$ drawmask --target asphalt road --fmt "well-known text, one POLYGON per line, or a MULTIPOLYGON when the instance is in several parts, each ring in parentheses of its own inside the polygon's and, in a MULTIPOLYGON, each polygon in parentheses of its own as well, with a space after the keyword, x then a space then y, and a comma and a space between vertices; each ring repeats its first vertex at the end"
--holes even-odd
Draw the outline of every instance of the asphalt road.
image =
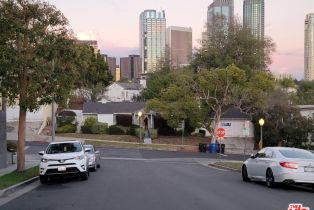
POLYGON ((82 181, 75 179, 57 180, 46 185, 42 185, 14 200, 0 207, 0 210, 66 210, 70 209, 81 210, 117 210, 152 210, 157 209, 168 210, 196 210, 200 209, 227 210, 282 210, 287 210, 290 203, 301 203, 305 206, 314 208, 314 193, 306 190, 292 187, 283 187, 275 189, 268 189, 264 184, 255 182, 243 183, 239 173, 207 167, 198 163, 194 157, 188 159, 186 153, 134 150, 103 148, 102 153, 102 167, 96 172, 92 172, 88 181, 82 181))
MULTIPOLYGON (((129 158, 144 158, 148 159, 165 158, 205 158, 218 159, 220 155, 216 154, 206 153, 184 152, 163 151, 159 150, 136 149, 117 148, 107 147, 100 147, 96 149, 106 156, 110 157, 129 158)), ((34 155, 41 151, 45 150, 49 143, 27 142, 26 145, 27 147, 26 154, 32 154, 34 155)), ((222 155, 220 159, 233 160, 239 160, 244 161, 244 155, 222 155)), ((250 157, 247 154, 245 158, 250 157)))

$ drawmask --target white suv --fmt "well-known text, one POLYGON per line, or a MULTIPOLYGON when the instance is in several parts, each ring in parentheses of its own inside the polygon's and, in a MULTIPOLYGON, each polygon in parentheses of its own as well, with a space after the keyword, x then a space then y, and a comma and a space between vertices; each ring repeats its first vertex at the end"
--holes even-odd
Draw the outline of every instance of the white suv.
POLYGON ((88 158, 87 154, 85 154, 84 148, 80 141, 66 141, 60 142, 50 143, 47 148, 45 152, 43 151, 39 152, 39 155, 42 155, 40 166, 40 180, 42 184, 46 183, 49 177, 54 176, 69 176, 76 175, 80 176, 82 180, 87 180, 89 175, 88 158))

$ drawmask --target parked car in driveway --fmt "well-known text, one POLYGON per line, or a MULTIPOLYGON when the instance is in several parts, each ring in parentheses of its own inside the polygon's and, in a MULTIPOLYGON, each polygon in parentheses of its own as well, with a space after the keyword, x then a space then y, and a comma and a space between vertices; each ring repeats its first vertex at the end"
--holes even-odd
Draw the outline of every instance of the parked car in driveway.
POLYGON ((268 187, 274 187, 278 183, 289 183, 304 184, 309 185, 314 189, 314 154, 308 151, 302 149, 281 147, 266 147, 259 151, 256 155, 252 155, 250 158, 245 161, 242 167, 242 177, 243 181, 257 180, 266 182, 268 187))
POLYGON ((87 180, 89 175, 89 169, 88 165, 89 159, 80 141, 65 141, 63 142, 54 142, 49 144, 46 150, 38 153, 42 156, 39 169, 40 169, 40 180, 43 184, 47 182, 51 176, 80 176, 82 180, 87 180))
POLYGON ((96 169, 99 168, 100 168, 100 152, 95 150, 94 146, 92 145, 84 145, 85 151, 87 154, 89 158, 89 168, 94 171, 98 170, 96 169))

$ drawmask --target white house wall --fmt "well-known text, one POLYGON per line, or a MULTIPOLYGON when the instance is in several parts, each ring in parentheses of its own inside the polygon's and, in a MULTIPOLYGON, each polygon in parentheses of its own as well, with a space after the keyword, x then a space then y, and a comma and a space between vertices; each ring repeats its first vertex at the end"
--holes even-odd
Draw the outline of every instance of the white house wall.
POLYGON ((244 133, 245 124, 246 120, 221 120, 220 127, 225 129, 225 137, 247 137, 253 138, 254 136, 254 126, 252 122, 249 122, 249 135, 247 136, 244 133))
POLYGON ((104 98, 109 101, 115 102, 130 101, 131 101, 134 96, 140 94, 140 91, 138 90, 126 90, 124 89, 120 86, 115 83, 114 83, 108 87, 104 94, 104 98))
MULTIPOLYGON (((26 117, 26 121, 29 122, 40 122, 44 120, 46 113, 47 107, 45 106, 41 106, 37 111, 31 112, 28 111, 26 117)), ((12 107, 7 107, 7 112, 6 110, 7 116, 7 122, 11 122, 18 121, 19 119, 19 106, 10 106, 12 107)), ((50 110, 50 116, 51 114, 51 108, 50 110)))
POLYGON ((110 126, 115 124, 114 119, 114 115, 112 114, 98 114, 98 122, 105 123, 109 124, 107 125, 110 126))

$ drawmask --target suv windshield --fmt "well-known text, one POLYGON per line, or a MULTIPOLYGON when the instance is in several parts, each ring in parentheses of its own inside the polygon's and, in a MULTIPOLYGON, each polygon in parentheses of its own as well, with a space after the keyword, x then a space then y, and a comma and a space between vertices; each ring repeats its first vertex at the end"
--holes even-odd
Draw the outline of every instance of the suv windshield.
POLYGON ((68 143, 52 144, 49 146, 46 153, 48 154, 65 153, 79 152, 82 151, 82 147, 80 143, 78 142, 74 142, 72 143, 68 143))
POLYGON ((279 150, 279 151, 284 157, 289 158, 307 159, 314 159, 314 154, 313 154, 310 152, 302 150, 279 150))

